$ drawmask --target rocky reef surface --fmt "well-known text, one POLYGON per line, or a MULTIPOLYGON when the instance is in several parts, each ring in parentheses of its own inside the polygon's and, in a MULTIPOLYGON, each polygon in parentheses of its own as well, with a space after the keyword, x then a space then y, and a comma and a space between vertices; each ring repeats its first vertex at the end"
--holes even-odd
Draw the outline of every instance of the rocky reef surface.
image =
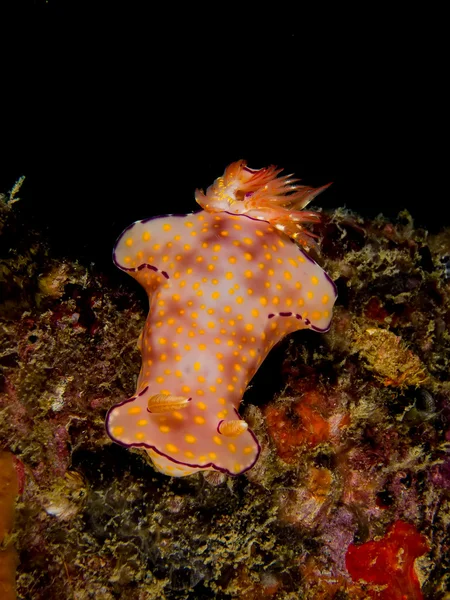
POLYGON ((0 200, 0 446, 2 461, 15 465, 18 480, 6 495, 7 481, 1 480, 0 514, 0 582, 16 575, 17 597, 26 600, 95 600, 296 599, 449 599, 450 579, 449 521, 450 517, 450 229, 431 235, 415 227, 407 211, 393 223, 381 217, 371 221, 342 210, 325 216, 316 258, 337 284, 339 294, 330 331, 324 335, 302 330, 276 346, 246 391, 242 413, 263 446, 257 466, 243 476, 227 479, 199 474, 180 479, 156 473, 142 451, 130 451, 112 443, 103 428, 109 406, 133 394, 141 360, 135 344, 146 317, 146 294, 123 275, 112 276, 91 262, 75 262, 53 251, 42 233, 18 213, 14 193, 0 200), (9 517, 17 493, 14 530, 9 517))

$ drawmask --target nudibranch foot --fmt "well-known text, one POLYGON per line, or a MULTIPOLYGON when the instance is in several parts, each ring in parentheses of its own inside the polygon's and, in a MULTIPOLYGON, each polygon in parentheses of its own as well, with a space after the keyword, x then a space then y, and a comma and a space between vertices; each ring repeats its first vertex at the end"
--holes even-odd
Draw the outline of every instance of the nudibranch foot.
POLYGON ((198 192, 197 200, 205 210, 186 215, 171 215, 138 221, 126 229, 117 241, 113 256, 115 264, 139 281, 149 295, 149 313, 139 341, 142 363, 136 395, 110 408, 106 421, 107 432, 114 441, 125 446, 145 449, 158 470, 168 475, 183 476, 200 471, 210 471, 235 476, 245 472, 253 466, 261 451, 254 434, 238 413, 240 403, 249 382, 273 346, 290 333, 306 327, 322 333, 328 330, 337 289, 326 273, 293 240, 305 243, 308 235, 302 224, 318 221, 319 214, 300 210, 321 190, 299 185, 291 176, 277 177, 281 171, 272 166, 255 172, 241 161, 232 164, 205 194, 198 192))

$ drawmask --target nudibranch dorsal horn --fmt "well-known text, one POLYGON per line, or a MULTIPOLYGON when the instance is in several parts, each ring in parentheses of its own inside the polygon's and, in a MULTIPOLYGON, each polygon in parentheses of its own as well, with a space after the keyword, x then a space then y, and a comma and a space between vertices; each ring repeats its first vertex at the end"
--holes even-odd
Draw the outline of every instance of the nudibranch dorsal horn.
POLYGON ((182 409, 186 407, 191 399, 192 398, 188 398, 180 396, 175 396, 168 394, 156 394, 148 399, 147 411, 153 413, 158 413, 169 412, 182 409))
POLYGON ((288 334, 305 327, 323 333, 329 328, 337 290, 329 277, 293 240, 306 244, 308 237, 302 224, 318 220, 318 214, 301 210, 324 188, 314 189, 299 185, 289 177, 279 177, 280 170, 273 167, 254 171, 240 161, 229 166, 224 175, 209 188, 206 195, 197 192, 197 200, 205 210, 182 216, 168 215, 136 222, 123 232, 116 243, 113 256, 115 264, 140 282, 149 294, 149 313, 138 343, 142 356, 142 364, 135 395, 109 409, 106 421, 107 432, 114 441, 125 446, 144 448, 159 471, 171 476, 184 476, 200 471, 214 471, 232 475, 244 473, 254 465, 260 453, 260 447, 254 434, 239 414, 238 409, 246 387, 272 347, 288 334))

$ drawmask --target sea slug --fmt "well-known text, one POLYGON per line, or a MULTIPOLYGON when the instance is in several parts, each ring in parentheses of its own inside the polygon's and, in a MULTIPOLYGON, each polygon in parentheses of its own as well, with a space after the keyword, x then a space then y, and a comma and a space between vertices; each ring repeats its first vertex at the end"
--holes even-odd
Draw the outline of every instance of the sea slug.
POLYGON ((249 169, 243 161, 231 164, 205 193, 197 191, 196 200, 204 210, 183 216, 169 215, 138 221, 126 229, 118 239, 112 256, 115 264, 139 281, 148 293, 150 306, 147 320, 138 342, 142 355, 142 364, 135 395, 111 408, 106 419, 106 431, 114 441, 127 447, 140 447, 146 450, 158 470, 170 476, 185 476, 201 470, 213 470, 236 476, 250 469, 261 451, 256 437, 239 415, 238 408, 247 385, 272 347, 288 334, 305 327, 322 333, 328 330, 336 294, 334 283, 298 244, 308 247, 313 237, 301 224, 319 221, 318 213, 301 210, 325 187, 316 189, 300 185, 289 176, 278 177, 281 170, 271 167, 258 170, 249 169))

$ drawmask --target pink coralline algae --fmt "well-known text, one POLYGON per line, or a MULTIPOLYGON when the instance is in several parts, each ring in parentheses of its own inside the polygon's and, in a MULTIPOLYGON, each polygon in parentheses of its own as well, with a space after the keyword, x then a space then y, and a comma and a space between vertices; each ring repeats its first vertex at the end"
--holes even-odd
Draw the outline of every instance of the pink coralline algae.
POLYGON ((121 234, 114 250, 114 264, 138 280, 149 294, 150 308, 146 324, 138 342, 142 355, 142 365, 135 396, 110 408, 106 422, 107 432, 114 441, 127 447, 140 447, 146 450, 158 470, 168 475, 184 476, 204 469, 237 475, 251 468, 259 456, 260 448, 255 436, 238 414, 238 408, 247 385, 272 347, 288 334, 305 327, 320 332, 328 331, 337 290, 328 276, 294 241, 306 246, 313 240, 301 223, 318 221, 319 214, 302 210, 321 190, 302 186, 288 176, 278 177, 280 171, 272 167, 252 171, 242 161, 231 165, 204 194, 198 191, 196 198, 204 210, 183 216, 170 215, 136 222, 121 234))

